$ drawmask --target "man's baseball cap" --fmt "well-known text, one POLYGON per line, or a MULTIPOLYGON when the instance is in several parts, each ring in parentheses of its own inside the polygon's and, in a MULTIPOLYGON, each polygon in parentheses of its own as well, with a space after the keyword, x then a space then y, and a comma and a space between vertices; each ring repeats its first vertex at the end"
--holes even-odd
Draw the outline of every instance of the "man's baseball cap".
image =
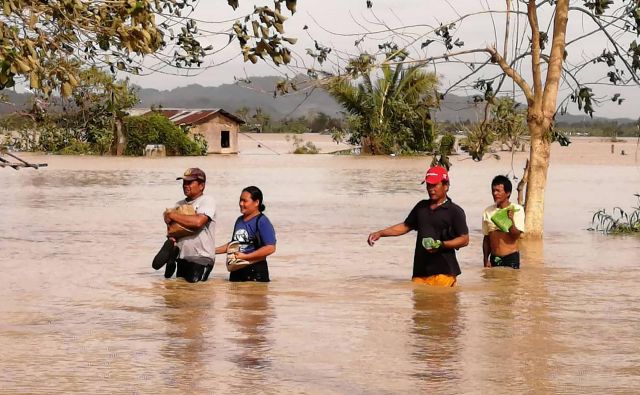
POLYGON ((444 167, 440 166, 436 166, 428 169, 425 178, 422 182, 422 184, 426 183, 431 184, 436 184, 442 181, 449 182, 449 176, 447 171, 444 167))
POLYGON ((206 177, 205 172, 198 168, 188 168, 181 177, 177 177, 176 180, 182 180, 189 181, 200 180, 198 181, 206 182, 206 177))

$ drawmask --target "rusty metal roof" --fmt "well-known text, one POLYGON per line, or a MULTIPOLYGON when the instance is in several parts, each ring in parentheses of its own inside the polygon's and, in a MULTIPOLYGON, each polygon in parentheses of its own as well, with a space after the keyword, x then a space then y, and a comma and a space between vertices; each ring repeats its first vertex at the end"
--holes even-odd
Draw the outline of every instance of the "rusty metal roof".
MULTIPOLYGON (((220 114, 240 124, 244 124, 245 122, 237 116, 222 109, 217 108, 209 109, 172 109, 162 108, 164 109, 156 110, 155 112, 160 113, 168 118, 177 125, 195 125, 207 122, 217 114, 220 114)), ((145 115, 153 112, 153 111, 148 111, 145 115)))

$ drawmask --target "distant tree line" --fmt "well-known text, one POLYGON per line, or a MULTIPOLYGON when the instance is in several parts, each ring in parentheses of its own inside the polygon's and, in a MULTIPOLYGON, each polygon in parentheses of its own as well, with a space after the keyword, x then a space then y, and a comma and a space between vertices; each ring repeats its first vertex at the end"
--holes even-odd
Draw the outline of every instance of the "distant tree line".
POLYGON ((259 107, 253 109, 246 107, 242 107, 235 111, 235 115, 242 119, 246 123, 240 127, 242 132, 275 133, 287 133, 291 134, 308 133, 329 133, 335 129, 342 129, 345 125, 343 118, 332 117, 322 112, 312 113, 294 118, 290 117, 285 117, 281 119, 275 119, 265 112, 259 107))
POLYGON ((57 102, 34 97, 31 108, 27 111, 16 112, 0 118, 0 145, 10 145, 15 149, 31 151, 40 151, 64 154, 88 154, 101 155, 109 153, 120 155, 143 155, 146 144, 164 144, 168 155, 204 155, 208 150, 204 139, 189 135, 188 131, 177 126, 162 115, 155 114, 133 117, 128 115, 127 111, 138 103, 138 98, 133 88, 129 86, 128 81, 116 81, 113 76, 94 67, 80 71, 77 87, 68 98, 57 98, 57 102))
POLYGON ((589 136, 608 137, 613 139, 627 137, 636 137, 640 136, 640 118, 635 122, 631 122, 621 123, 617 121, 611 121, 602 119, 598 119, 587 122, 577 122, 573 123, 565 122, 558 122, 555 127, 562 130, 566 133, 572 135, 580 135, 585 134, 589 136))
MULTIPOLYGON (((367 148, 371 153, 424 154, 434 155, 434 161, 448 167, 448 157, 458 146, 476 160, 481 160, 485 154, 500 150, 513 152, 525 149, 529 142, 525 111, 510 98, 496 97, 490 115, 480 122, 439 122, 431 117, 437 106, 437 100, 430 95, 437 81, 432 75, 416 73, 417 69, 399 67, 387 69, 379 79, 371 78, 358 87, 340 79, 327 87, 328 91, 342 102, 348 112, 334 118, 322 112, 311 113, 306 116, 274 119, 261 108, 242 107, 234 113, 246 122, 240 130, 246 132, 300 134, 305 133, 329 133, 336 142, 344 141, 367 148)), ((127 112, 139 102, 136 92, 126 81, 118 81, 112 76, 96 68, 89 68, 80 73, 78 85, 70 97, 45 100, 35 97, 29 110, 17 112, 0 118, 0 144, 10 145, 17 149, 68 154, 110 154, 142 155, 146 144, 164 144, 168 155, 204 155, 207 151, 206 141, 200 136, 193 136, 185 129, 177 126, 160 114, 141 116, 129 116, 127 112)), ((614 139, 639 136, 640 121, 623 123, 598 119, 587 122, 559 122, 555 125, 553 139, 564 134, 598 136, 614 139)))

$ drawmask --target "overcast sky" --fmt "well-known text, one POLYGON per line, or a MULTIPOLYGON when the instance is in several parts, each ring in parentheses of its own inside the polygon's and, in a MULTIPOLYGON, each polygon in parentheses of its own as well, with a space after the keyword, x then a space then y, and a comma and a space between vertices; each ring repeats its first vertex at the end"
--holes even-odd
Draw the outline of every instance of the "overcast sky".
MULTIPOLYGON (((366 31, 380 30, 383 23, 392 28, 415 25, 421 26, 402 31, 419 36, 442 23, 447 23, 466 13, 487 11, 488 6, 494 10, 504 10, 504 0, 477 1, 473 0, 456 1, 430 0, 373 0, 373 9, 366 9, 366 0, 298 0, 298 12, 285 23, 286 35, 300 39, 292 48, 297 57, 294 67, 276 67, 272 64, 260 61, 257 65, 243 62, 237 41, 207 60, 203 70, 191 72, 192 76, 176 75, 170 70, 132 77, 133 82, 143 87, 165 89, 192 84, 211 86, 234 82, 234 78, 243 78, 247 76, 284 75, 292 76, 298 73, 304 73, 313 60, 304 54, 307 48, 312 48, 314 39, 324 45, 335 49, 334 54, 330 59, 334 64, 339 62, 339 54, 357 54, 358 50, 353 44, 366 31)), ((234 12, 225 0, 207 0, 201 1, 192 17, 198 19, 201 31, 223 33, 229 31, 233 20, 241 18, 252 10, 254 5, 274 4, 270 2, 240 0, 240 8, 234 12)), ((504 18, 500 15, 488 16, 478 15, 459 24, 456 36, 466 43, 461 49, 484 47, 497 43, 500 50, 503 45, 504 18)), ((602 106, 596 110, 596 116, 638 118, 640 114, 640 89, 637 85, 626 88, 597 86, 598 93, 602 93, 602 106), (625 100, 621 105, 614 105, 609 99, 613 93, 621 93, 625 100)), ((568 60, 575 63, 594 54, 600 54, 607 44, 603 38, 592 37, 568 48, 570 56, 568 60)), ((443 90, 468 72, 468 68, 449 63, 436 68, 443 90)), ((569 38, 581 36, 592 28, 590 21, 580 16, 571 16, 569 23, 569 38)), ((420 47, 421 39, 409 49, 413 57, 435 56, 442 53, 441 47, 432 44, 423 51, 420 47)), ((378 44, 389 40, 390 34, 380 34, 369 37, 359 48, 374 53, 378 44)), ((606 68, 600 63, 583 75, 583 80, 596 81, 606 74, 606 68)), ((228 36, 211 34, 207 39, 217 50, 227 44, 228 36)), ((625 50, 635 37, 630 35, 616 38, 625 50)), ((463 59, 481 61, 487 60, 485 54, 478 54, 463 59)), ((471 95, 479 92, 470 89, 460 90, 454 93, 471 95)), ((406 46, 407 38, 396 37, 395 43, 406 46)), ((571 113, 578 113, 575 104, 571 103, 569 107, 571 113)), ((512 19, 512 38, 518 24, 512 19)), ((527 77, 527 64, 522 64, 523 76, 527 77)), ((485 76, 494 76, 498 71, 494 68, 485 76)), ((524 28, 524 24, 520 24, 520 33, 524 28)), ((524 101, 516 89, 519 100, 524 101)), ((561 96, 566 96, 567 88, 561 96)))

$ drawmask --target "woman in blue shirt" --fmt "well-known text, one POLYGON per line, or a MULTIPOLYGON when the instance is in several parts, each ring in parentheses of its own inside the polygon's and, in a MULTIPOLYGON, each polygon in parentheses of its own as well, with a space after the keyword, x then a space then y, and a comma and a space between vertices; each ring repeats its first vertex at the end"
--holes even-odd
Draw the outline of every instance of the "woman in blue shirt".
MULTIPOLYGON (((257 186, 250 186, 243 189, 239 201, 239 207, 242 214, 235 222, 232 240, 240 243, 239 252, 234 253, 236 259, 250 262, 250 265, 231 272, 229 281, 251 281, 266 282, 270 281, 266 257, 276 252, 276 237, 274 228, 270 221, 263 213, 265 209, 262 192, 257 186)), ((229 243, 216 248, 216 254, 227 253, 229 243)))

